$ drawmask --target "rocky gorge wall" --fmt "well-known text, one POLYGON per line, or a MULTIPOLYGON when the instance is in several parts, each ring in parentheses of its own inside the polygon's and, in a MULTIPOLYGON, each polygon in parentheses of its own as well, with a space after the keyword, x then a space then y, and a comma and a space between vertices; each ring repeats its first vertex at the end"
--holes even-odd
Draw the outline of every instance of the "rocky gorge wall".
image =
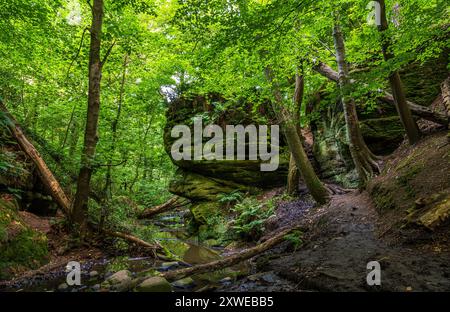
MULTIPOLYGON (((285 185, 286 181, 289 157, 286 145, 280 132, 281 152, 279 169, 272 172, 261 172, 259 161, 241 160, 196 160, 172 160, 177 168, 177 172, 169 187, 170 192, 189 199, 193 202, 191 210, 197 222, 204 223, 208 216, 220 212, 220 206, 217 202, 221 194, 225 194, 238 190, 244 193, 255 194, 261 190, 285 185)), ((306 140, 306 148, 313 164, 321 178, 351 187, 356 185, 356 175, 353 171, 353 165, 345 138, 345 125, 338 93, 319 92, 305 101, 308 108, 318 116, 311 123, 312 136, 306 140)), ((193 117, 202 117, 203 125, 212 124, 219 124, 224 130, 226 125, 277 124, 269 104, 254 105, 244 99, 226 100, 219 95, 178 98, 170 102, 166 115, 166 125, 164 133, 165 149, 169 156, 174 139, 169 134, 174 125, 188 125, 193 129, 193 117)), ((362 134, 370 149, 378 155, 387 155, 393 152, 404 139, 404 130, 394 107, 379 102, 374 110, 367 111, 358 106, 362 134)), ((422 64, 412 64, 401 73, 408 99, 422 105, 429 105, 440 93, 439 85, 448 75, 447 64, 448 50, 438 58, 422 64)))
MULTIPOLYGON (((171 157, 172 161, 178 168, 174 177, 169 186, 169 191, 177 195, 190 199, 192 203, 191 210, 196 221, 200 223, 205 223, 209 216, 219 213, 221 209, 218 200, 221 195, 230 193, 237 190, 243 193, 256 194, 262 189, 283 185, 286 181, 289 160, 285 143, 281 140, 280 157, 278 169, 274 171, 260 171, 261 160, 233 160, 175 160, 171 157)), ((251 124, 258 125, 273 124, 273 118, 269 113, 265 114, 263 106, 257 109, 251 104, 241 101, 235 105, 229 106, 224 110, 225 100, 217 96, 203 97, 179 98, 170 103, 166 116, 167 121, 164 134, 165 149, 169 156, 171 155, 171 148, 176 139, 171 137, 171 128, 176 125, 186 125, 193 129, 193 117, 202 118, 204 126, 215 123, 225 130, 225 125, 241 125, 246 126, 251 124), (266 115, 266 119, 259 117, 261 113, 266 115)), ((203 143, 210 139, 205 137, 203 143)))

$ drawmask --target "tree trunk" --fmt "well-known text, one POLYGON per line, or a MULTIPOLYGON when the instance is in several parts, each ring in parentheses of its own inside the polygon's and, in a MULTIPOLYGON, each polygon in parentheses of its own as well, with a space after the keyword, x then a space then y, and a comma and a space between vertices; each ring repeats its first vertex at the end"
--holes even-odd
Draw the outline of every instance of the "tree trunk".
POLYGON ((447 117, 448 116, 450 116, 450 78, 449 76, 441 85, 441 90, 443 102, 447 117))
MULTIPOLYGON (((294 104, 294 110, 293 114, 294 118, 294 124, 296 125, 298 134, 301 139, 300 118, 301 108, 304 90, 304 78, 303 74, 296 74, 295 81, 295 88, 293 100, 294 104)), ((297 193, 299 188, 299 171, 295 163, 295 160, 291 152, 290 157, 287 182, 287 193, 292 195, 297 193)))
POLYGON ((361 187, 364 186, 371 176, 373 176, 375 170, 379 171, 375 156, 371 152, 365 143, 360 130, 354 99, 348 96, 350 83, 347 63, 345 59, 345 47, 342 33, 339 25, 336 23, 333 30, 333 35, 339 74, 338 77, 341 94, 341 98, 345 119, 347 138, 351 155, 359 177, 359 182, 361 187))
MULTIPOLYGON (((410 110, 407 104, 407 102, 401 79, 398 71, 393 71, 389 76, 389 80, 395 102, 395 105, 401 121, 405 129, 410 144, 415 144, 420 138, 420 132, 416 123, 413 118, 410 110)), ((389 38, 386 33, 388 26, 386 15, 385 0, 377 0, 380 5, 380 17, 381 23, 378 28, 382 35, 382 46, 383 56, 386 62, 387 61, 393 58, 393 54, 389 51, 391 43, 389 38)))
POLYGON ((106 199, 110 200, 112 196, 111 192, 112 176, 112 168, 113 156, 116 148, 117 140, 117 131, 122 109, 123 103, 125 82, 126 80, 126 72, 128 64, 128 57, 127 53, 124 57, 123 65, 123 69, 120 88, 119 94, 119 98, 117 108, 116 117, 111 126, 112 138, 110 153, 111 157, 108 161, 107 172, 106 172, 104 192, 106 199))
MULTIPOLYGON (((449 118, 445 114, 438 112, 433 112, 430 108, 414 103, 410 101, 407 101, 407 105, 413 114, 424 119, 446 126, 449 124, 449 118)), ((339 82, 338 73, 326 64, 320 62, 312 68, 323 76, 335 82, 339 82)), ((387 92, 383 92, 378 98, 380 100, 391 105, 395 105, 395 101, 393 96, 387 92)), ((354 83, 354 81, 350 79, 350 83, 354 83)))
POLYGON ((60 149, 62 153, 63 151, 67 141, 68 136, 70 129, 71 129, 75 114, 76 107, 76 103, 74 103, 70 117, 64 135, 60 149))
POLYGON ((143 137, 140 142, 141 142, 142 149, 140 151, 138 158, 137 162, 136 160, 135 174, 132 180, 130 181, 129 186, 129 192, 133 192, 133 189, 135 184, 139 178, 139 170, 142 162, 144 161, 144 173, 146 172, 146 168, 147 164, 146 165, 145 146, 144 142, 145 143, 152 124, 154 115, 150 113, 150 116, 146 127, 143 134, 143 137))
POLYGON ((294 157, 291 152, 290 156, 288 173, 287 180, 287 193, 291 195, 294 195, 298 193, 300 180, 299 179, 299 171, 296 165, 294 157))
POLYGON ((271 101, 273 109, 277 117, 278 122, 281 126, 290 150, 294 158, 296 164, 309 191, 314 199, 320 204, 326 204, 329 200, 329 195, 326 189, 317 176, 310 162, 304 149, 296 126, 292 121, 292 119, 289 113, 283 104, 282 95, 277 85, 273 80, 273 73, 271 69, 267 67, 265 71, 265 74, 268 80, 272 85, 275 101, 271 101))
POLYGON ((101 37, 103 18, 103 0, 94 0, 92 8, 92 18, 90 50, 89 65, 89 81, 88 104, 84 143, 84 147, 81 162, 81 166, 77 183, 77 190, 74 202, 72 214, 72 220, 80 227, 79 230, 83 231, 86 227, 88 207, 88 200, 90 189, 90 181, 93 170, 95 153, 98 137, 97 133, 100 104, 100 89, 102 65, 100 58, 101 37))
POLYGON ((1 100, 0 101, 0 109, 11 122, 8 125, 8 127, 24 152, 31 158, 37 169, 42 182, 46 187, 55 201, 66 215, 70 215, 70 202, 56 179, 51 172, 35 147, 31 144, 14 118, 9 112, 1 100))
POLYGON ((70 131, 69 148, 69 155, 75 155, 76 151, 77 153, 77 149, 79 138, 79 132, 80 128, 79 121, 77 116, 75 116, 72 123, 70 131))

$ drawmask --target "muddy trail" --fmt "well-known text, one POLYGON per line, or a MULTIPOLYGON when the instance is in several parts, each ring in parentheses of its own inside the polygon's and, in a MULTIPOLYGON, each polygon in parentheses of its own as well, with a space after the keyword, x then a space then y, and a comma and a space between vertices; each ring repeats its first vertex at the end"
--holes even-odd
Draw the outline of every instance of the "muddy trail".
POLYGON ((293 251, 285 244, 260 256, 253 260, 254 274, 229 287, 222 289, 228 291, 283 291, 287 290, 296 291, 450 291, 450 251, 443 245, 421 244, 384 239, 385 233, 378 232, 378 216, 367 192, 350 191, 349 193, 334 196, 329 205, 317 208, 311 208, 300 200, 282 205, 279 209, 303 211, 300 223, 304 226, 303 247, 293 251), (369 272, 366 265, 371 261, 378 261, 381 266, 381 286, 368 286, 366 279, 369 272))

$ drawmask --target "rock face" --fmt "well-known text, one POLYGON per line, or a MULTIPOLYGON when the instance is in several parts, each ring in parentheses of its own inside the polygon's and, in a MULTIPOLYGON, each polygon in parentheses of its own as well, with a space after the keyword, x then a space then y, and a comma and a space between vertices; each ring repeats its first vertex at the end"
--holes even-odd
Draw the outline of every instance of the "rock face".
POLYGON ((385 117, 361 120, 360 125, 361 131, 364 138, 371 151, 378 155, 385 155, 394 151, 404 139, 404 129, 398 116, 391 116, 389 117, 385 117))
MULTIPOLYGON (((320 90, 312 99, 308 105, 310 110, 322 118, 313 119, 312 126, 314 137, 314 157, 317 162, 317 169, 322 178, 330 179, 348 186, 355 186, 354 174, 351 169, 353 165, 345 137, 345 127, 341 104, 338 95, 320 90)), ((404 137, 404 130, 394 106, 378 102, 375 111, 359 110, 358 113, 362 135, 371 151, 378 155, 388 155, 398 148, 404 137)), ((447 65, 448 61, 448 48, 438 59, 431 60, 424 64, 410 64, 400 73, 405 89, 407 99, 420 105, 430 106, 440 93, 440 84, 448 75, 447 65)), ((354 76, 355 80, 359 80, 357 72, 354 76)))
MULTIPOLYGON (((221 161, 200 161, 172 160, 179 169, 170 185, 170 192, 192 200, 193 204, 191 209, 197 222, 204 223, 208 216, 218 211, 217 197, 224 193, 229 193, 236 190, 255 194, 259 189, 284 185, 286 181, 288 162, 288 154, 285 147, 281 154, 279 169, 273 172, 262 172, 258 161, 243 160, 221 161)), ((322 179, 330 179, 349 187, 356 186, 356 176, 345 136, 345 129, 341 103, 337 94, 322 91, 315 94, 307 104, 307 112, 313 112, 321 118, 313 119, 311 126, 314 136, 311 157, 322 179)), ((204 97, 178 98, 170 103, 166 116, 166 125, 164 133, 165 148, 169 157, 172 144, 177 139, 171 137, 171 130, 176 125, 187 125, 193 133, 193 117, 202 117, 203 125, 218 124, 223 130, 227 125, 276 124, 269 105, 263 104, 258 106, 242 99, 227 101, 217 94, 204 97)), ((368 146, 377 155, 387 155, 394 151, 404 139, 404 131, 394 107, 380 102, 372 112, 362 108, 359 112, 361 130, 368 146)), ((401 73, 408 99, 422 105, 430 105, 439 93, 439 85, 447 76, 446 66, 449 52, 445 52, 440 59, 422 65, 412 64, 401 73)), ((286 145, 281 135, 280 141, 282 146, 286 145)), ((359 78, 356 72, 355 79, 359 78)), ((209 139, 203 139, 204 143, 209 139)))
MULTIPOLYGON (((196 221, 200 223, 205 223, 208 216, 216 214, 219 208, 217 201, 219 196, 236 190, 256 194, 260 189, 283 185, 286 181, 288 165, 288 159, 285 154, 281 154, 279 167, 276 171, 264 172, 260 169, 261 162, 252 160, 212 160, 172 160, 178 169, 169 187, 170 192, 192 200, 193 204, 191 210, 196 221)), ((193 130, 193 117, 202 117, 203 125, 214 124, 221 126, 225 135, 225 125, 267 125, 276 124, 269 116, 262 120, 259 113, 264 113, 263 108, 256 112, 252 104, 243 101, 227 107, 228 102, 217 96, 206 97, 179 98, 170 103, 166 116, 166 125, 164 133, 165 150, 170 157, 171 147, 177 138, 171 138, 171 131, 174 125, 187 125, 193 130)), ((204 138, 203 144, 210 139, 204 138)))
POLYGON ((428 228, 429 229, 433 230, 439 226, 447 221, 450 216, 450 188, 446 190, 433 196, 428 205, 431 208, 427 211, 420 217, 418 219, 418 223, 428 228))

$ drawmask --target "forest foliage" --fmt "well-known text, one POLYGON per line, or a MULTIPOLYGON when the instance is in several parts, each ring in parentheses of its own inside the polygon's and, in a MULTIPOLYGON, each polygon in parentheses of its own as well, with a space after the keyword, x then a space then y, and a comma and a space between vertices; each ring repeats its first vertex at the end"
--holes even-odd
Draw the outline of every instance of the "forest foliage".
MULTIPOLYGON (((242 99, 253 104, 253 110, 274 100, 273 85, 278 85, 283 106, 292 110, 293 78, 301 70, 305 80, 304 99, 308 98, 323 87, 331 94, 338 94, 336 86, 314 71, 314 66, 320 61, 335 68, 336 57, 333 42, 333 28, 338 18, 345 41, 347 61, 350 65, 350 75, 357 78, 347 91, 355 101, 359 111, 370 113, 378 107, 374 97, 378 90, 388 88, 388 75, 413 62, 422 63, 440 57, 442 51, 449 47, 448 24, 449 7, 446 0, 419 0, 385 1, 390 28, 383 34, 366 19, 372 10, 366 1, 324 0, 115 0, 104 2, 101 55, 105 57, 101 85, 101 101, 97 148, 91 185, 95 192, 107 197, 107 175, 111 175, 111 200, 120 200, 124 194, 146 207, 164 202, 169 196, 166 185, 175 169, 164 149, 163 135, 166 108, 173 99, 180 96, 220 94, 227 100, 223 103, 213 103, 213 110, 204 117, 212 121, 228 108, 243 105, 242 99), (395 57, 385 60, 381 50, 384 36, 391 38, 390 52, 395 57), (273 72, 273 80, 269 81, 263 71, 270 67, 273 72)), ((76 193, 74 177, 79 172, 88 98, 89 33, 92 21, 90 1, 66 0, 0 0, 0 95, 18 121, 38 145, 46 160, 71 196, 76 193)), ((303 113, 300 123, 304 125, 322 116, 313 113, 307 116, 303 113)), ((0 171, 6 166, 2 155, 0 171)))

